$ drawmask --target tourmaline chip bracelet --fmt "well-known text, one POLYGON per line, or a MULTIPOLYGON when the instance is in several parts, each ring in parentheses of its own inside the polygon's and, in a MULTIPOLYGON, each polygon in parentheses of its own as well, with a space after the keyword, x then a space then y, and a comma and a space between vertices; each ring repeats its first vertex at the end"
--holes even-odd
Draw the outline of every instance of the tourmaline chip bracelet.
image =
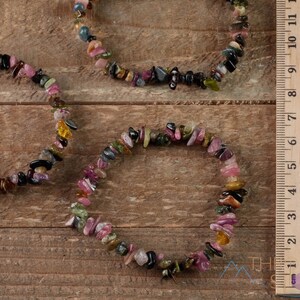
POLYGON ((153 130, 147 127, 142 127, 137 130, 130 127, 128 131, 122 133, 120 138, 113 141, 102 151, 97 162, 86 167, 83 176, 78 182, 77 201, 71 205, 71 218, 66 222, 66 226, 74 228, 88 236, 93 236, 100 241, 109 251, 115 251, 118 255, 123 256, 125 265, 135 263, 148 269, 156 267, 161 270, 163 278, 173 278, 175 274, 193 267, 201 271, 209 270, 211 262, 215 256, 223 257, 223 247, 228 244, 233 234, 233 225, 237 223, 236 210, 240 207, 247 192, 244 188, 245 183, 240 177, 240 169, 235 155, 225 143, 217 136, 208 131, 204 127, 179 125, 169 122, 163 130, 153 130), (139 143, 146 149, 149 145, 160 146, 167 146, 171 144, 181 144, 184 143, 188 146, 197 145, 204 147, 209 155, 219 160, 221 164, 220 173, 226 179, 215 209, 218 217, 210 224, 210 229, 216 232, 216 239, 212 241, 207 241, 204 248, 187 254, 185 258, 169 259, 162 254, 158 254, 152 250, 148 251, 129 242, 122 240, 114 230, 112 224, 104 220, 103 216, 99 217, 90 216, 86 208, 91 205, 91 197, 97 186, 107 176, 106 172, 118 156, 122 156, 132 153, 134 147, 139 143))
POLYGON ((221 82, 226 73, 235 71, 240 58, 244 55, 245 41, 249 33, 249 28, 248 17, 246 13, 246 9, 248 5, 248 0, 226 0, 233 10, 233 16, 234 20, 229 29, 229 35, 230 39, 226 48, 222 51, 219 59, 213 67, 207 72, 193 71, 181 72, 178 67, 168 68, 158 66, 154 66, 147 70, 138 71, 129 69, 122 66, 117 62, 112 59, 112 52, 104 47, 102 43, 91 31, 89 27, 85 25, 85 19, 88 10, 92 9, 96 1, 82 0, 76 0, 73 9, 75 20, 74 22, 81 40, 87 43, 87 54, 95 60, 95 66, 105 71, 105 73, 115 79, 123 80, 128 82, 133 86, 143 86, 147 84, 156 83, 168 84, 173 91, 180 82, 189 86, 195 85, 203 89, 209 88, 216 91, 220 90, 217 82, 221 82))
POLYGON ((60 99, 60 88, 55 79, 45 74, 41 69, 36 70, 31 66, 23 61, 16 58, 17 57, 4 54, 0 54, 0 70, 3 71, 11 72, 13 78, 26 77, 36 84, 45 89, 45 91, 48 96, 48 101, 51 107, 56 122, 55 129, 55 136, 53 144, 43 150, 38 157, 38 158, 29 163, 29 168, 25 172, 21 171, 12 174, 6 177, 0 178, 0 192, 4 193, 13 191, 17 186, 34 185, 40 184, 43 181, 49 179, 48 171, 52 169, 53 165, 57 162, 63 160, 64 154, 64 150, 67 146, 72 134, 71 130, 77 130, 77 125, 70 118, 71 114, 70 110, 64 100, 60 99))

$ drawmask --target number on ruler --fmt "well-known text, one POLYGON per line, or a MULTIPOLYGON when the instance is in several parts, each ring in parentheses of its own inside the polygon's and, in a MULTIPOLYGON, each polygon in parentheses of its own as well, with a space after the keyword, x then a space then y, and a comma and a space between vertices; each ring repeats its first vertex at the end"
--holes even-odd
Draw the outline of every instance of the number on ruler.
POLYGON ((288 48, 296 48, 296 44, 297 46, 296 41, 297 40, 295 36, 289 36, 288 39, 288 48))
POLYGON ((295 113, 291 113, 287 115, 288 122, 289 121, 296 120, 296 116, 292 116, 296 114, 295 113))
MULTIPOLYGON (((296 21, 297 17, 297 14, 291 14, 293 15, 288 15, 289 21, 288 19, 288 24, 289 26, 293 25, 297 25, 297 19, 296 21)), ((295 1, 288 1, 291 2, 297 2, 295 1)))
POLYGON ((288 143, 292 146, 294 146, 298 143, 297 142, 296 138, 292 138, 294 139, 288 139, 288 143))
POLYGON ((288 192, 294 196, 296 193, 296 188, 292 188, 294 189, 288 189, 288 192))
POLYGON ((297 95, 297 94, 296 90, 289 90, 288 92, 288 96, 291 97, 296 97, 297 95))
POLYGON ((296 163, 294 162, 290 163, 287 163, 287 168, 290 170, 295 170, 297 167, 296 163))
POLYGON ((288 238, 287 243, 290 244, 296 244, 296 238, 288 238))
POLYGON ((296 214, 294 213, 290 213, 287 215, 287 219, 290 220, 296 220, 296 214))

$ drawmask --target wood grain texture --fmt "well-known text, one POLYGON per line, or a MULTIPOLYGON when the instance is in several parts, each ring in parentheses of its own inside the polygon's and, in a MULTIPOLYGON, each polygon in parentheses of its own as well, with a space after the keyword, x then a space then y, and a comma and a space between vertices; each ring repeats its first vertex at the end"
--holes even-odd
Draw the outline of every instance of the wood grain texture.
MULTIPOLYGON (((275 0, 250 1, 249 17, 252 28, 245 55, 234 74, 229 75, 222 83, 220 94, 179 85, 177 92, 172 92, 165 86, 150 86, 138 89, 108 78, 95 69, 85 53, 85 45, 79 41, 72 27, 72 1, 0 0, 1 16, 0 53, 14 54, 36 67, 40 67, 58 80, 64 92, 64 98, 71 104, 74 118, 80 127, 67 151, 66 159, 50 172, 51 181, 39 187, 18 189, 14 194, 0 195, 0 299, 232 299, 274 299, 275 207, 275 22, 275 0), (148 125, 152 128, 161 128, 170 120, 179 123, 195 122, 204 124, 222 138, 236 153, 240 163, 243 177, 247 182, 250 193, 238 215, 239 220, 232 241, 225 249, 226 256, 213 262, 211 271, 203 273, 192 271, 177 277, 177 282, 165 281, 161 284, 159 271, 147 271, 134 265, 125 267, 119 257, 105 251, 97 240, 85 237, 63 226, 69 214, 68 207, 74 200, 75 184, 84 166, 96 159, 101 149, 130 126, 148 125)), ((113 223, 121 237, 142 246, 147 250, 154 249, 172 258, 184 255, 203 247, 204 242, 215 237, 208 227, 215 218, 214 207, 223 182, 220 177, 218 162, 208 156, 198 147, 188 148, 182 145, 165 148, 136 148, 134 155, 118 161, 96 193, 90 211, 113 223)), ((227 30, 231 16, 225 0, 180 1, 176 0, 115 0, 100 2, 90 17, 89 25, 123 65, 139 69, 155 65, 178 66, 183 70, 206 70, 216 61, 220 51, 228 42, 227 30)), ((0 176, 7 175, 13 170, 26 170, 28 164, 54 138, 54 123, 44 93, 26 79, 12 80, 10 75, 0 72, 0 104, 1 144, 0 176)))
MULTIPOLYGON (((62 225, 68 213, 66 207, 74 200, 76 179, 80 177, 82 168, 97 158, 101 150, 130 126, 137 127, 147 125, 152 128, 162 128, 170 119, 179 124, 189 122, 204 123, 224 140, 235 151, 241 165, 243 177, 248 183, 251 190, 247 203, 247 213, 240 223, 250 226, 270 226, 274 224, 275 194, 275 157, 269 153, 275 153, 275 107, 265 106, 107 106, 92 106, 73 107, 78 124, 83 128, 77 134, 64 162, 51 173, 52 181, 42 186, 13 195, 8 195, 2 206, 4 219, 1 223, 6 227, 13 218, 15 226, 53 226, 62 225), (25 194, 27 201, 21 211, 12 209, 18 203, 22 203, 25 194), (38 199, 42 193, 49 195, 38 205, 38 199), (257 118, 261 122, 252 122, 257 118)), ((123 227, 138 226, 149 226, 180 227, 188 223, 190 227, 203 225, 214 218, 214 208, 223 182, 220 175, 218 162, 214 158, 210 158, 200 147, 187 147, 183 145, 164 148, 150 148, 146 150, 138 146, 132 157, 125 157, 124 162, 120 162, 108 172, 108 179, 102 183, 100 189, 95 196, 94 212, 99 213, 106 211, 105 216, 115 224, 123 227)), ((7 175, 12 166, 26 168, 21 163, 27 162, 36 157, 43 147, 51 142, 49 126, 51 115, 48 108, 41 106, 35 108, 28 106, 7 106, 1 105, 0 112, 6 132, 2 139, 0 149, 5 158, 1 168, 7 175), (26 133, 33 128, 36 136, 31 141, 26 133), (40 118, 46 121, 37 128, 36 120, 40 118), (10 137, 17 135, 18 143, 10 137), (15 163, 16 157, 19 162, 15 163)))
MULTIPOLYGON (((225 258, 216 259, 210 272, 202 273, 191 271, 176 278, 176 284, 172 281, 159 282, 159 272, 154 270, 146 270, 132 265, 125 267, 120 258, 111 253, 105 252, 97 240, 91 238, 83 237, 77 233, 68 229, 47 229, 2 229, 0 238, 1 244, 0 276, 1 280, 0 296, 5 297, 9 295, 14 299, 31 296, 51 299, 55 297, 81 299, 156 299, 160 298, 169 299, 237 299, 241 297, 250 299, 272 299, 273 288, 270 279, 274 272, 273 262, 260 271, 260 262, 265 263, 273 259, 274 247, 274 232, 272 228, 237 229, 235 238, 228 248, 225 258), (236 263, 238 267, 244 267, 250 277, 243 272, 236 278, 237 271, 232 264, 223 276, 221 275, 230 262, 236 263)), ((171 257, 196 249, 210 236, 207 230, 197 228, 183 229, 162 229, 148 228, 148 235, 147 228, 132 228, 130 229, 118 229, 121 236, 135 240, 146 248, 152 247, 153 243, 163 246, 163 251, 171 257)))

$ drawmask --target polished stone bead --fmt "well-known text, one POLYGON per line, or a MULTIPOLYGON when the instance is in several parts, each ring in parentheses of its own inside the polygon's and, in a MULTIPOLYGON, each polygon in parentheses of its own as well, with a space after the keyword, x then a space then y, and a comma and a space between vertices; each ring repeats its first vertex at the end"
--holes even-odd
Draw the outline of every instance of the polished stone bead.
POLYGON ((11 57, 10 55, 10 63, 9 61, 10 65, 10 68, 14 68, 17 64, 18 62, 18 58, 17 60, 16 56, 12 55, 11 57))
POLYGON ((70 130, 69 126, 67 126, 65 122, 62 120, 60 120, 57 124, 57 131, 58 135, 59 135, 66 139, 70 139, 72 136, 72 134, 70 130))
POLYGON ((225 191, 221 194, 224 196, 232 195, 232 196, 240 202, 242 203, 243 201, 243 197, 247 195, 248 194, 247 190, 243 189, 238 189, 240 190, 230 191, 225 191))
POLYGON ((102 240, 108 235, 111 233, 112 233, 112 224, 108 223, 99 223, 96 228, 96 232, 97 232, 96 238, 102 240))
POLYGON ((236 34, 235 41, 243 47, 245 47, 246 44, 245 39, 241 34, 238 34, 237 36, 236 34))
POLYGON ((194 80, 194 75, 192 71, 188 71, 185 75, 185 83, 189 86, 191 86, 193 84, 194 80))
POLYGON ((47 172, 47 168, 43 166, 39 166, 39 167, 34 168, 35 173, 43 174, 47 172))
POLYGON ((199 132, 196 139, 195 144, 202 144, 204 140, 205 136, 206 130, 205 128, 200 128, 199 132))
POLYGON ((93 192, 93 190, 90 184, 89 185, 87 181, 85 178, 80 180, 77 183, 77 184, 80 189, 81 190, 85 193, 87 194, 85 195, 91 195, 93 192))
POLYGON ((220 225, 223 225, 228 224, 233 225, 237 223, 238 221, 236 217, 235 213, 229 213, 222 215, 217 218, 216 223, 220 225))
POLYGON ((119 154, 123 154, 125 151, 123 141, 121 142, 118 140, 116 140, 112 142, 109 146, 114 153, 119 154))
POLYGON ((6 70, 10 69, 10 56, 6 54, 2 54, 4 55, 1 55, 1 59, 0 68, 6 70))
POLYGON ((217 65, 216 70, 218 72, 224 76, 226 73, 227 75, 227 68, 223 65, 225 64, 221 63, 217 65))
POLYGON ((142 75, 139 75, 135 83, 135 86, 140 87, 142 87, 146 85, 146 83, 142 77, 140 76, 142 75))
POLYGON ((147 269, 151 269, 155 266, 156 262, 156 253, 153 251, 148 251, 146 254, 148 258, 148 260, 146 264, 147 269))
POLYGON ((218 231, 217 234, 216 240, 218 244, 223 245, 225 245, 229 243, 230 242, 230 238, 229 237, 226 233, 222 231, 218 231))
MULTIPOLYGON (((41 75, 39 83, 40 87, 44 87, 46 83, 50 78, 48 75, 43 75, 45 74, 41 75)), ((33 78, 35 75, 32 77, 33 78)))
POLYGON ((217 214, 221 214, 221 215, 229 213, 234 211, 234 209, 230 206, 217 206, 215 209, 215 210, 217 214))
POLYGON ((24 66, 25 63, 23 61, 19 61, 19 63, 18 61, 12 72, 13 76, 13 78, 16 78, 18 75, 20 71, 24 66))
POLYGON ((233 72, 236 70, 236 66, 232 61, 228 60, 227 59, 224 63, 223 61, 224 66, 226 67, 228 71, 232 73, 233 72))
POLYGON ((110 62, 109 66, 108 67, 108 71, 109 75, 113 78, 117 78, 117 75, 120 70, 120 66, 114 61, 115 62, 110 62))
POLYGON ((77 203, 72 203, 71 208, 71 212, 76 216, 77 216, 82 219, 87 220, 88 216, 88 212, 86 211, 85 206, 81 204, 76 202, 77 203))
POLYGON ((46 89, 46 93, 50 96, 56 95, 61 92, 59 85, 56 83, 52 84, 49 88, 46 89))
POLYGON ((175 123, 171 122, 168 122, 166 126, 166 128, 167 128, 173 132, 174 133, 175 133, 176 127, 175 123))
POLYGON ((215 255, 221 257, 223 257, 223 253, 214 247, 212 245, 210 242, 206 242, 205 244, 207 249, 207 254, 211 257, 213 257, 215 255))
POLYGON ((163 68, 159 66, 157 67, 153 67, 153 71, 155 80, 160 83, 164 83, 169 82, 170 78, 170 74, 163 68))
POLYGON ((209 155, 215 155, 216 152, 221 149, 222 145, 222 141, 221 139, 217 137, 213 137, 211 141, 209 146, 208 147, 207 151, 209 155))
POLYGON ((187 146, 191 146, 194 145, 197 139, 198 133, 199 135, 200 130, 197 126, 196 128, 194 128, 192 135, 191 134, 190 138, 187 143, 187 146))
POLYGON ((205 86, 209 88, 214 91, 219 91, 220 89, 218 85, 216 80, 212 78, 208 78, 204 80, 204 82, 205 86))
POLYGON ((195 253, 192 253, 189 257, 189 258, 194 259, 194 266, 201 272, 207 271, 209 269, 210 265, 209 259, 208 258, 204 253, 204 251, 199 251, 195 253))
POLYGON ((19 184, 18 183, 18 174, 13 174, 9 176, 9 180, 15 185, 19 184))
POLYGON ((106 245, 111 242, 117 239, 117 234, 113 232, 112 232, 108 234, 102 239, 101 240, 102 244, 106 245))
POLYGON ((215 155, 219 160, 225 162, 223 161, 227 161, 227 160, 232 158, 234 154, 230 149, 223 145, 220 150, 218 150, 215 154, 215 155))
POLYGON ((85 7, 83 3, 81 3, 79 2, 75 4, 73 8, 74 13, 75 12, 77 11, 84 12, 85 11, 85 7))
POLYGON ((235 177, 240 175, 240 169, 237 163, 232 163, 234 164, 224 166, 220 171, 222 176, 225 177, 235 177))
POLYGON ((39 181, 39 182, 47 180, 49 180, 49 175, 46 173, 41 173, 35 172, 33 175, 33 179, 35 179, 39 181))
POLYGON ((77 201, 86 207, 91 205, 91 201, 86 197, 81 197, 77 199, 77 201))
POLYGON ((54 108, 55 108, 59 109, 57 108, 63 109, 61 108, 66 108, 66 104, 64 100, 63 100, 58 97, 50 97, 49 102, 50 106, 54 108))
POLYGON ((87 38, 87 42, 89 42, 97 40, 97 37, 93 35, 89 35, 87 38))
POLYGON ((232 41, 231 43, 230 41, 229 48, 234 50, 237 56, 242 57, 244 55, 244 51, 239 43, 238 43, 234 41, 232 41))
POLYGON ((219 205, 223 205, 230 206, 235 209, 240 207, 241 205, 241 203, 235 199, 235 198, 230 195, 228 196, 223 199, 219 199, 218 202, 219 205))
POLYGON ((59 108, 55 110, 54 115, 54 119, 55 121, 66 120, 68 119, 70 115, 70 111, 66 108, 59 108))
POLYGON ((170 89, 175 90, 177 86, 179 79, 180 74, 177 67, 175 67, 171 70, 170 75, 171 81, 170 79, 169 85, 170 89))
POLYGON ((89 34, 90 36, 89 28, 86 26, 81 26, 79 32, 79 36, 82 41, 87 42, 88 40, 89 34))
POLYGON ((23 172, 19 172, 18 175, 18 186, 25 186, 27 183, 27 177, 23 172))
POLYGON ((108 252, 109 251, 111 251, 117 248, 118 245, 120 244, 121 240, 117 238, 111 241, 106 244, 108 252))
POLYGON ((83 230, 84 235, 89 236, 87 235, 92 235, 93 233, 94 226, 95 220, 94 218, 90 217, 89 217, 86 222, 85 226, 83 230))
POLYGON ((45 167, 47 170, 51 170, 52 166, 52 163, 51 162, 47 160, 43 160, 39 159, 40 160, 35 160, 30 163, 30 168, 34 170, 35 169, 39 167, 45 167))
POLYGON ((103 52, 101 55, 100 53, 100 58, 105 59, 106 60, 112 56, 112 52, 108 51, 103 52))
POLYGON ((116 248, 116 253, 122 256, 128 255, 127 254, 129 250, 128 249, 128 247, 126 243, 122 241, 122 242, 119 243, 116 248))
POLYGON ((65 122, 68 127, 73 130, 77 130, 78 128, 78 127, 74 121, 70 119, 67 119, 65 122))
POLYGON ((91 164, 92 165, 87 166, 84 170, 85 179, 86 178, 90 180, 88 181, 90 181, 92 185, 96 185, 99 181, 99 176, 97 171, 96 170, 95 166, 91 164))
POLYGON ((203 89, 206 89, 207 87, 204 82, 205 82, 206 78, 207 79, 205 75, 203 74, 205 73, 199 72, 197 73, 195 73, 194 76, 194 80, 195 84, 203 89))
POLYGON ((128 247, 128 252, 124 258, 124 264, 127 265, 131 263, 134 258, 134 254, 135 255, 137 250, 135 245, 134 244, 130 244, 128 247))
POLYGON ((146 127, 145 130, 144 136, 143 147, 146 148, 147 148, 150 142, 151 133, 151 129, 146 127))
POLYGON ((238 58, 235 51, 233 49, 229 48, 225 49, 222 53, 227 59, 227 60, 231 61, 235 66, 238 62, 238 58))
POLYGON ((62 161, 64 156, 63 154, 64 153, 60 151, 60 149, 53 144, 51 148, 47 149, 52 155, 54 157, 55 161, 62 161))
POLYGON ((138 265, 142 266, 146 264, 148 261, 148 256, 145 251, 144 249, 138 249, 135 255, 134 254, 134 258, 138 265))
POLYGON ((171 141, 170 137, 169 136, 165 134, 159 133, 156 138, 155 143, 158 146, 166 146, 170 145, 171 141))
POLYGON ((110 160, 114 160, 116 159, 116 155, 115 154, 110 147, 106 147, 103 151, 102 153, 106 158, 110 160))
POLYGON ((44 88, 47 89, 56 82, 56 79, 54 78, 48 78, 50 79, 46 81, 44 85, 44 88))
POLYGON ((206 148, 209 147, 209 146, 211 142, 214 137, 214 134, 210 132, 206 131, 205 130, 204 140, 203 138, 202 146, 206 148))
POLYGON ((121 135, 122 142, 123 141, 126 145, 127 147, 132 148, 133 148, 134 144, 132 139, 128 133, 124 132, 121 135))
POLYGON ((33 185, 36 185, 40 183, 38 179, 34 178, 34 171, 33 169, 29 169, 27 172, 27 182, 33 185))
POLYGON ((241 180, 235 180, 237 181, 232 181, 225 184, 225 188, 229 190, 239 190, 243 188, 246 183, 245 181, 241 180))
POLYGON ((52 154, 48 149, 44 149, 39 156, 39 159, 44 160, 50 161, 52 164, 53 166, 56 162, 56 159, 55 158, 52 154))
POLYGON ((168 259, 165 259, 161 260, 158 264, 159 268, 164 269, 169 268, 171 266, 172 262, 172 260, 168 259))
MULTIPOLYGON (((165 128, 165 133, 171 140, 172 141, 176 141, 175 134, 175 133, 168 128, 165 128)), ((154 142, 155 142, 156 139, 158 135, 159 134, 155 132, 154 134, 154 131, 151 135, 151 141, 154 142)))
POLYGON ((39 84, 40 84, 41 79, 44 75, 42 69, 38 69, 40 70, 37 70, 35 74, 31 79, 34 83, 39 84))
POLYGON ((215 70, 217 69, 213 69, 210 74, 210 77, 218 82, 221 82, 222 80, 223 75, 217 71, 215 70))
POLYGON ((182 138, 184 140, 189 140, 192 135, 194 130, 194 126, 188 125, 186 126, 182 125, 179 127, 181 132, 182 138))
POLYGON ((60 144, 64 147, 67 147, 68 145, 68 140, 59 135, 57 135, 56 138, 57 141, 61 143, 60 144))
POLYGON ((109 62, 105 59, 101 58, 97 60, 95 64, 96 67, 100 69, 105 69, 108 63, 109 62))
POLYGON ((139 139, 139 131, 134 130, 131 126, 130 128, 129 126, 128 133, 131 139, 135 142, 137 142, 139 139))
POLYGON ((68 227, 75 227, 73 226, 74 222, 75 216, 70 217, 65 223, 65 226, 68 227))
POLYGON ((77 216, 72 216, 65 224, 65 226, 75 228, 79 230, 77 231, 81 231, 83 230, 86 223, 86 220, 84 220, 77 216))

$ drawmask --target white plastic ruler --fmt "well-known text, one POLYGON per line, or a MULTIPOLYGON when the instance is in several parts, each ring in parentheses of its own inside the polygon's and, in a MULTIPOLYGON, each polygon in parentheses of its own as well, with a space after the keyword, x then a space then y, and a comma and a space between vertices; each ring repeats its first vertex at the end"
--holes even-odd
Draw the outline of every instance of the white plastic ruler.
POLYGON ((276 0, 277 8, 277 72, 276 76, 277 80, 276 101, 277 112, 276 153, 276 160, 277 164, 276 169, 276 295, 300 296, 300 0, 276 0))

